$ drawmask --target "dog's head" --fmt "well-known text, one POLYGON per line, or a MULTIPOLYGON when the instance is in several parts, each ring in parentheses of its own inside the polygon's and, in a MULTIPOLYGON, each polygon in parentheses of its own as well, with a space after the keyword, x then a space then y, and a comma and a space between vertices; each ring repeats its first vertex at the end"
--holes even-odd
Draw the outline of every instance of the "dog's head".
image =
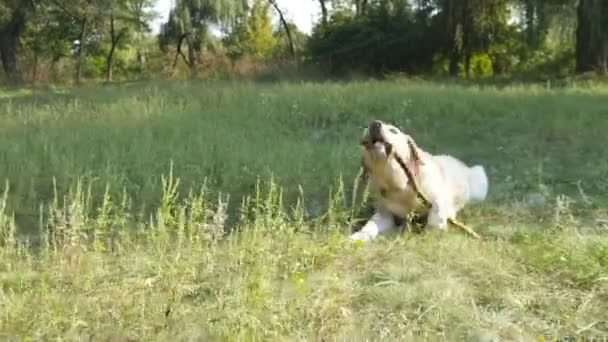
POLYGON ((398 128, 390 124, 378 120, 374 120, 364 129, 361 143, 362 153, 365 156, 369 157, 375 161, 388 160, 393 152, 398 152, 401 157, 405 159, 409 159, 409 153, 408 142, 412 140, 411 137, 405 134, 398 128))
POLYGON ((411 136, 404 133, 398 128, 393 125, 378 120, 374 120, 364 129, 361 144, 361 155, 363 168, 368 172, 373 168, 396 162, 393 154, 397 154, 414 172, 418 168, 420 161, 419 150, 411 136))

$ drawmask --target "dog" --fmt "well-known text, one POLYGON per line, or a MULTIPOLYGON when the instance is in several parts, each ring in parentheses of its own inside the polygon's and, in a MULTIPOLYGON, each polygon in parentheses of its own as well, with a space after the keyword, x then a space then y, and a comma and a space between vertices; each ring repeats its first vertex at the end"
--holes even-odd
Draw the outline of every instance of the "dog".
POLYGON ((399 226, 411 214, 417 214, 425 218, 424 228, 446 231, 449 219, 455 219, 458 212, 466 205, 485 201, 488 191, 488 179, 484 166, 478 165, 470 167, 457 158, 447 155, 433 155, 419 148, 412 137, 402 132, 399 128, 379 120, 374 120, 364 130, 360 149, 361 165, 376 199, 375 212, 360 230, 351 235, 352 240, 368 241, 399 226), (417 194, 410 181, 416 181, 419 189, 430 202, 430 207, 417 200, 417 194), (400 157, 410 171, 410 175, 417 179, 409 180, 408 174, 398 162, 396 156, 400 157))

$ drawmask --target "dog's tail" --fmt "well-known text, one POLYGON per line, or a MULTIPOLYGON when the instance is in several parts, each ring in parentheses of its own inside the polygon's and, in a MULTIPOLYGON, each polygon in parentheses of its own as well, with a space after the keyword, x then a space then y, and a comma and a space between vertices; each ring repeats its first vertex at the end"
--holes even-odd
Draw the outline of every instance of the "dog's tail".
POLYGON ((469 174, 468 179, 470 192, 469 199, 472 203, 484 201, 487 196, 488 190, 488 179, 484 167, 480 165, 476 165, 469 169, 469 174))

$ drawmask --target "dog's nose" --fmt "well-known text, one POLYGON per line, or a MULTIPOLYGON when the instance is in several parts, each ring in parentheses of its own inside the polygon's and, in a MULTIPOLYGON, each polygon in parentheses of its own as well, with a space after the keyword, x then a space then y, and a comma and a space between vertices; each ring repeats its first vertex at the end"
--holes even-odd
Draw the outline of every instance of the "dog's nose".
POLYGON ((369 127, 370 127, 371 130, 379 130, 381 128, 382 124, 382 122, 378 120, 375 120, 371 122, 369 127))
POLYGON ((369 134, 371 138, 377 140, 381 139, 381 132, 382 122, 378 120, 375 120, 370 123, 369 128, 369 134))

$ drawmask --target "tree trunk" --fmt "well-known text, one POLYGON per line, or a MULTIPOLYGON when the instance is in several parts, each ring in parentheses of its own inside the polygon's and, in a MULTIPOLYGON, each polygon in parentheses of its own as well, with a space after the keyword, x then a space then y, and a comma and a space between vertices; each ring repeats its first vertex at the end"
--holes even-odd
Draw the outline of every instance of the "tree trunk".
POLYGON ((473 50, 473 41, 472 43, 473 27, 472 8, 470 8, 470 4, 469 0, 461 0, 463 5, 460 9, 459 15, 461 19, 462 23, 462 53, 464 57, 464 66, 465 76, 467 79, 470 78, 471 65, 471 61, 473 50))
POLYGON ((532 47, 536 46, 535 39, 536 36, 535 31, 535 24, 536 0, 525 0, 525 8, 526 30, 526 35, 528 46, 532 47))
POLYGON ((142 50, 138 48, 136 52, 136 59, 139 66, 139 68, 140 72, 144 70, 146 61, 145 54, 142 50))
POLYGON ((576 49, 576 72, 601 71, 606 68, 606 64, 608 64, 608 26, 605 21, 604 17, 608 14, 608 3, 601 0, 580 0, 577 10, 576 49))
POLYGON ((51 59, 50 70, 49 75, 49 79, 54 82, 58 81, 59 77, 58 76, 57 64, 59 61, 59 57, 55 56, 54 55, 51 59))
POLYGON ((110 50, 107 56, 106 61, 106 82, 111 82, 113 77, 113 70, 114 54, 117 46, 124 32, 124 30, 116 36, 115 25, 115 20, 113 15, 111 15, 110 20, 110 35, 111 43, 110 50))
POLYGON ((112 67, 113 63, 114 45, 112 45, 112 46, 106 60, 106 82, 111 82, 113 78, 113 72, 112 67))
POLYGON ((368 0, 361 0, 360 11, 360 15, 362 16, 366 15, 367 9, 368 0))
POLYGON ((140 74, 141 72, 142 74, 145 69, 147 53, 145 49, 141 46, 144 39, 144 35, 143 33, 145 29, 144 24, 145 19, 144 16, 144 12, 145 0, 141 0, 139 1, 135 1, 135 10, 137 23, 137 35, 136 54, 136 58, 138 65, 140 74))
POLYGON ((110 82, 112 79, 112 63, 114 52, 116 46, 115 29, 114 21, 114 17, 112 14, 110 17, 110 34, 111 44, 109 52, 106 58, 106 82, 110 82))
POLYGON ((445 21, 446 39, 447 51, 449 62, 449 76, 457 76, 458 72, 458 64, 460 57, 460 53, 458 45, 456 40, 457 36, 458 21, 456 19, 456 5, 454 4, 454 0, 447 0, 446 3, 445 13, 444 15, 445 21))
POLYGON ((536 10, 537 24, 535 32, 535 43, 537 47, 541 46, 545 43, 545 39, 547 36, 549 25, 548 19, 547 15, 546 4, 543 4, 543 1, 537 0, 536 6, 536 10))
POLYGON ((11 33, 0 32, 0 51, 2 62, 3 69, 7 78, 8 82, 12 84, 18 84, 23 82, 23 79, 21 73, 18 69, 17 64, 17 40, 11 33))
POLYGON ((175 71, 177 64, 178 61, 180 56, 187 62, 181 50, 182 45, 186 35, 181 35, 178 41, 178 43, 176 49, 176 53, 174 59, 171 71, 171 75, 173 75, 175 71))
POLYGON ((323 28, 326 28, 328 23, 328 12, 326 4, 326 0, 319 0, 320 5, 321 9, 321 21, 323 28))
POLYGON ((33 83, 37 83, 38 77, 38 70, 39 58, 39 54, 38 49, 35 48, 33 51, 33 57, 32 76, 32 81, 33 83))
POLYGON ((291 31, 287 22, 285 19, 283 14, 276 2, 275 0, 268 0, 275 9, 279 15, 280 21, 284 28, 285 29, 289 44, 290 50, 293 59, 297 64, 297 61, 296 50, 291 31))
POLYGON ((452 76, 457 76, 458 74, 458 63, 460 58, 460 54, 458 53, 456 48, 455 47, 450 51, 449 60, 449 75, 452 76))
POLYGON ((497 75, 499 76, 504 74, 505 68, 503 61, 501 57, 501 54, 497 53, 488 53, 488 56, 490 59, 492 67, 492 71, 493 75, 497 75))
POLYGON ((363 16, 365 15, 368 1, 366 0, 356 0, 355 3, 355 13, 357 17, 363 16))
POLYGON ((186 36, 186 41, 188 48, 188 56, 187 63, 190 69, 190 72, 192 77, 196 77, 198 73, 197 66, 197 52, 195 48, 194 43, 193 35, 194 34, 190 33, 186 36))
POLYGON ((464 55, 464 60, 465 76, 468 80, 470 78, 471 64, 471 53, 468 51, 466 51, 464 55))
POLYGON ((12 14, 11 20, 3 27, 0 27, 0 53, 4 72, 9 83, 14 84, 18 84, 23 82, 23 78, 17 64, 17 52, 19 45, 19 39, 25 27, 25 9, 18 5, 18 6, 12 14))
POLYGON ((84 55, 84 41, 87 22, 87 17, 81 19, 80 31, 78 36, 79 44, 77 58, 77 62, 75 80, 76 84, 80 84, 82 75, 82 66, 84 55))
POLYGON ((601 47, 600 68, 599 66, 600 73, 604 74, 608 73, 608 34, 606 34, 602 42, 601 47))

